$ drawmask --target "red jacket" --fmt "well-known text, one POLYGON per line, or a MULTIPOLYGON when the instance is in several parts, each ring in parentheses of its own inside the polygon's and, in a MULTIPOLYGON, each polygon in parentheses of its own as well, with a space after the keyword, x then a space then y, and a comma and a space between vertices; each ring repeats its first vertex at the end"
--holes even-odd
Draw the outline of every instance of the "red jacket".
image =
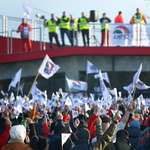
POLYGON ((2 150, 2 149, 6 144, 9 138, 10 134, 11 127, 6 126, 4 131, 2 135, 0 135, 0 150, 2 150))
POLYGON ((49 131, 48 124, 46 123, 44 123, 43 126, 44 137, 46 138, 48 134, 52 134, 53 133, 49 131))
MULTIPOLYGON (((23 27, 25 27, 30 28, 30 24, 25 23, 24 25, 23 23, 19 25, 18 29, 22 35, 23 32, 23 27)), ((32 31, 32 29, 29 30, 32 31)))
POLYGON ((116 16, 115 21, 115 23, 124 23, 122 15, 118 14, 118 16, 116 16))

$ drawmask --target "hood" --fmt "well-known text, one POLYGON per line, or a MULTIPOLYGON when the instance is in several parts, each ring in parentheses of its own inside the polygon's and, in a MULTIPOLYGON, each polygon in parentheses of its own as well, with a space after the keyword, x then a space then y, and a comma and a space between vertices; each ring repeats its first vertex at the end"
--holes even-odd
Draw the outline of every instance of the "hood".
POLYGON ((144 130, 140 132, 140 136, 144 136, 144 135, 148 130, 149 132, 150 127, 145 128, 144 130))
POLYGON ((49 146, 53 145, 54 143, 55 145, 55 141, 59 138, 61 138, 59 136, 55 135, 47 135, 47 137, 50 141, 50 145, 49 146))
POLYGON ((24 126, 22 125, 16 125, 12 127, 10 131, 10 137, 13 139, 19 139, 23 141, 24 141, 26 134, 26 130, 24 126))
POLYGON ((141 130, 137 127, 132 126, 128 128, 125 130, 129 132, 129 138, 135 138, 140 136, 140 134, 141 130))

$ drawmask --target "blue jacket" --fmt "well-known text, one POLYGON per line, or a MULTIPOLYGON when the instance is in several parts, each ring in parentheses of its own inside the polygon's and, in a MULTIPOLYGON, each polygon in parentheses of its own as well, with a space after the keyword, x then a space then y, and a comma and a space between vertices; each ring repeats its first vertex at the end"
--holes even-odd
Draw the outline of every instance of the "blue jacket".
POLYGON ((60 138, 59 136, 55 135, 47 135, 47 139, 48 138, 50 142, 49 146, 49 150, 56 150, 55 141, 60 138))
POLYGON ((141 145, 136 148, 136 150, 145 150, 145 149, 149 144, 149 138, 150 137, 146 138, 144 145, 141 145))

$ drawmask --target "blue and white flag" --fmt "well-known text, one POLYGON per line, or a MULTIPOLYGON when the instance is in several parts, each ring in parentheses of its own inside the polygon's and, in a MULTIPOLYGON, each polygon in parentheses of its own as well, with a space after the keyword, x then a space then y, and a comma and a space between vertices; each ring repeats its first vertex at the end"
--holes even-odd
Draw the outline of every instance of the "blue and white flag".
POLYGON ((86 74, 97 73, 99 72, 97 68, 89 61, 87 59, 87 70, 86 74))
POLYGON ((87 83, 82 81, 69 79, 66 77, 66 78, 68 85, 69 89, 73 89, 71 88, 83 91, 87 91, 87 83))
POLYGON ((32 12, 32 7, 28 6, 24 4, 23 5, 24 12, 23 15, 29 18, 30 18, 31 10, 32 12))
POLYGON ((60 68, 60 67, 53 62, 49 57, 50 56, 46 55, 38 71, 41 75, 47 79, 48 79, 54 75, 60 68))

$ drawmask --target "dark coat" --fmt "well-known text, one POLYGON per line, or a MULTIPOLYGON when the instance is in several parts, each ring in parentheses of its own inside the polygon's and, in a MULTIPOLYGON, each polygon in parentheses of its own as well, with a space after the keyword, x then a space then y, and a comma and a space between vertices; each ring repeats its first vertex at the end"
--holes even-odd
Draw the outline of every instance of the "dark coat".
POLYGON ((132 146, 135 148, 137 147, 139 140, 140 132, 142 131, 137 127, 132 126, 126 129, 129 133, 129 141, 130 141, 132 146))

